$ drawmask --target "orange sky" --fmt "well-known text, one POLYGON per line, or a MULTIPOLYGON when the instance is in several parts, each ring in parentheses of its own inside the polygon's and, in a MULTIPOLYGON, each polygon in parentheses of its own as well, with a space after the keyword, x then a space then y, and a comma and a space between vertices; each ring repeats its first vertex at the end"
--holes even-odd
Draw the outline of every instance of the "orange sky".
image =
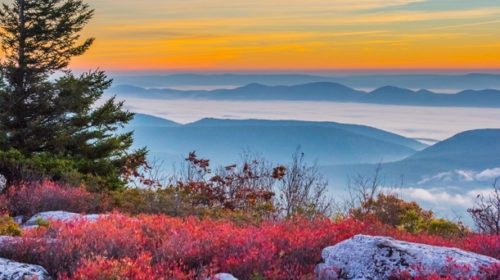
POLYGON ((500 1, 495 0, 336 0, 142 0, 88 0, 96 10, 95 18, 85 31, 85 36, 93 36, 98 39, 92 49, 85 55, 76 59, 71 66, 76 69, 85 69, 99 67, 106 70, 163 70, 178 71, 282 70, 379 69, 500 69, 500 1))

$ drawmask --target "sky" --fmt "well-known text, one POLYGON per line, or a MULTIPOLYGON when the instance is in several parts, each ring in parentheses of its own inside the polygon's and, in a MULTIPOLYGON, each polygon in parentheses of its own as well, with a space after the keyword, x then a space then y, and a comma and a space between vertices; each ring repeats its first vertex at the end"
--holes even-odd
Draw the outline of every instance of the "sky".
POLYGON ((97 41, 91 50, 85 55, 76 59, 71 66, 76 69, 99 68, 118 71, 139 70, 199 71, 284 71, 363 70, 404 69, 408 70, 465 69, 477 70, 500 69, 500 0, 225 0, 86 0, 96 10, 95 17, 86 29, 83 35, 96 37, 97 41))

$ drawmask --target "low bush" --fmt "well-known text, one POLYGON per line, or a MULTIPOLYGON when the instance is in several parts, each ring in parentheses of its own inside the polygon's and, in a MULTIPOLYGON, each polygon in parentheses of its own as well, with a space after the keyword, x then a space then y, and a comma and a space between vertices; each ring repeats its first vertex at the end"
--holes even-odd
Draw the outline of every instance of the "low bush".
POLYGON ((412 233, 419 233, 424 232, 433 235, 439 235, 445 237, 452 237, 464 235, 469 231, 462 223, 456 223, 448 220, 436 218, 432 211, 424 210, 415 202, 408 202, 403 200, 396 195, 380 193, 377 196, 367 199, 358 207, 351 209, 349 215, 355 218, 363 220, 369 218, 375 219, 386 225, 394 227, 412 233))
POLYGON ((122 190, 111 192, 110 197, 113 208, 123 213, 126 213, 134 215, 143 214, 165 214, 171 216, 182 216, 199 215, 203 212, 196 207, 186 203, 186 201, 177 195, 173 188, 159 189, 149 189, 127 188, 122 190))
POLYGON ((489 266, 483 266, 479 267, 478 271, 473 272, 470 266, 461 264, 457 264, 451 258, 446 266, 443 273, 432 273, 427 271, 422 267, 417 267, 413 269, 417 272, 415 273, 411 273, 407 270, 401 271, 392 276, 389 280, 497 280, 500 273, 500 264, 496 264, 489 266))
POLYGON ((465 237, 445 238, 421 233, 413 234, 373 221, 361 221, 350 219, 341 220, 296 218, 282 221, 266 221, 256 225, 239 225, 230 221, 192 218, 174 218, 161 215, 144 215, 129 217, 118 214, 111 214, 93 223, 81 221, 66 224, 53 222, 49 227, 25 232, 23 241, 4 248, 0 255, 14 260, 43 265, 53 276, 66 277, 63 279, 162 279, 149 271, 160 271, 166 275, 179 275, 168 279, 200 279, 201 275, 227 271, 240 279, 312 279, 315 266, 321 259, 322 249, 359 234, 392 236, 397 239, 428 244, 462 248, 471 251, 499 258, 500 236, 494 235, 469 235, 465 237), (119 278, 106 278, 107 272, 117 274, 119 278), (97 271, 104 271, 103 278, 97 278, 97 271), (129 278, 131 275, 145 275, 144 278, 129 278))
POLYGON ((170 267, 163 265, 152 265, 152 258, 150 255, 144 254, 135 259, 125 258, 117 260, 115 259, 108 259, 101 257, 97 257, 96 259, 84 261, 78 269, 74 272, 72 276, 62 275, 59 279, 66 280, 113 280, 122 279, 145 280, 169 280, 173 279, 180 280, 194 279, 194 272, 188 273, 184 272, 177 264, 170 267))
POLYGON ((66 184, 80 185, 84 181, 88 183, 95 181, 83 174, 79 172, 75 161, 68 158, 60 157, 46 153, 41 153, 30 156, 28 156, 15 149, 11 149, 4 151, 0 151, 0 173, 5 176, 10 184, 26 181, 40 181, 44 179, 48 179, 66 184))
POLYGON ((0 215, 0 236, 20 236, 22 232, 20 227, 10 216, 6 215, 2 215, 1 217, 0 215))
POLYGON ((79 187, 72 187, 49 181, 43 181, 41 182, 21 183, 10 187, 6 192, 0 196, 0 202, 5 210, 13 216, 22 215, 28 217, 40 212, 49 211, 56 211, 61 210, 79 213, 98 212, 109 209, 109 204, 104 194, 97 194, 88 192, 83 186, 79 187))

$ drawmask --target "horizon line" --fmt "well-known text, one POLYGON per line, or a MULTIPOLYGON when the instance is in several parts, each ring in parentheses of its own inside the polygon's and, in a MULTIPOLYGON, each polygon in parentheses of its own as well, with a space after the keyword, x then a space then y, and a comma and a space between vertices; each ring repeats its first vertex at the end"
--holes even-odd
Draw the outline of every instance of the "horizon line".
MULTIPOLYGON (((465 69, 442 68, 438 69, 434 68, 395 68, 391 69, 387 68, 364 68, 362 69, 276 69, 99 69, 111 74, 130 74, 153 75, 197 74, 206 75, 237 74, 245 75, 258 74, 284 74, 309 75, 313 74, 318 75, 334 75, 345 74, 349 75, 380 74, 389 74, 393 75, 400 74, 441 74, 445 75, 488 74, 500 74, 500 68, 483 69, 479 68, 463 68, 465 69)), ((71 69, 76 72, 87 72, 92 69, 75 68, 71 69)))

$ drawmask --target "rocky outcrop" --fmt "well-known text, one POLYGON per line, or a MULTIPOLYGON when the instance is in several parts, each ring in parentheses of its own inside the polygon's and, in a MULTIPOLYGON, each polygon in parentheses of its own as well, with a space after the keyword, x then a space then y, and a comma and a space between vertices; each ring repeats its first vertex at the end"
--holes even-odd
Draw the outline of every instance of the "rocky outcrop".
POLYGON ((45 269, 40 266, 21 263, 16 262, 5 259, 0 258, 0 280, 24 280, 28 279, 47 280, 51 279, 51 278, 45 269))
POLYGON ((85 215, 62 211, 50 211, 48 212, 42 212, 35 215, 23 224, 24 228, 35 226, 37 226, 40 220, 45 221, 53 221, 68 222, 78 220, 95 221, 104 215, 97 214, 85 215))
POLYGON ((400 241, 386 237, 377 237, 358 235, 350 239, 323 250, 322 256, 324 263, 318 265, 316 269, 317 279, 323 280, 346 279, 358 280, 365 279, 388 279, 403 270, 413 275, 420 273, 437 273, 441 275, 448 275, 453 272, 452 265, 465 266, 469 267, 468 275, 475 275, 480 273, 480 268, 500 263, 499 261, 493 258, 453 248, 440 247, 400 241))

